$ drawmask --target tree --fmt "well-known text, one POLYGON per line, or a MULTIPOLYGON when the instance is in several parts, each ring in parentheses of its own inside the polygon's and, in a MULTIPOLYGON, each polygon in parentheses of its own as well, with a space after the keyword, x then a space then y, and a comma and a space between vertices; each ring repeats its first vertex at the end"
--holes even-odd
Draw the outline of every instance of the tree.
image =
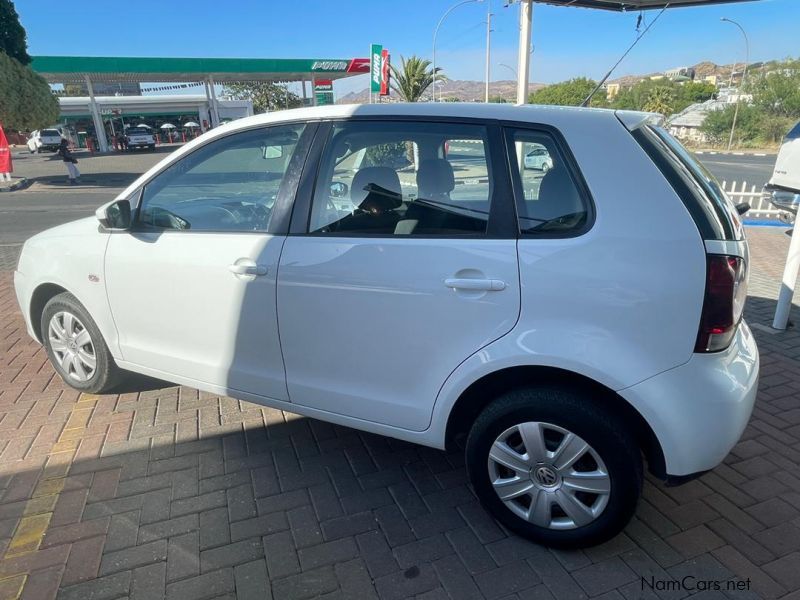
POLYGON ((761 76, 750 80, 750 84, 747 86, 753 97, 753 104, 767 113, 779 117, 800 118, 800 61, 787 61, 776 66, 774 70, 761 76))
MULTIPOLYGON (((710 111, 706 116, 700 129, 706 136, 709 142, 715 145, 726 144, 729 138, 736 106, 730 105, 721 110, 710 111)), ((740 104, 736 124, 734 143, 737 145, 750 143, 761 139, 761 133, 762 120, 760 110, 746 104, 740 104)))
POLYGON ((28 65, 31 61, 31 57, 27 54, 27 46, 26 33, 19 21, 19 17, 11 0, 0 0, 0 51, 15 59, 24 65, 28 65))
MULTIPOLYGON (((402 69, 397 69, 394 65, 390 65, 392 76, 390 83, 391 88, 406 102, 418 102, 426 91, 433 83, 433 70, 430 66, 431 62, 412 54, 407 60, 401 56, 402 69)), ((441 69, 436 67, 436 80, 441 81, 446 80, 445 74, 441 73, 441 69)))
MULTIPOLYGON (((580 106, 598 84, 594 81, 583 77, 549 85, 534 92, 529 97, 530 104, 537 104, 571 106, 580 106)), ((592 100, 592 105, 596 106, 603 103, 604 94, 599 91, 592 100)))
POLYGON ((666 115, 672 114, 672 105, 674 99, 672 89, 666 86, 660 86, 652 89, 648 95, 647 100, 642 108, 646 111, 658 113, 666 115))
POLYGON ((303 103, 301 98, 291 92, 285 87, 272 82, 257 82, 243 82, 226 85, 227 93, 234 99, 252 101, 254 112, 259 113, 269 112, 283 109, 300 107, 303 103))
POLYGON ((57 99, 52 93, 49 86, 43 78, 31 69, 3 52, 0 52, 0 121, 7 129, 30 130, 45 127, 58 121, 59 113, 59 105, 57 99))

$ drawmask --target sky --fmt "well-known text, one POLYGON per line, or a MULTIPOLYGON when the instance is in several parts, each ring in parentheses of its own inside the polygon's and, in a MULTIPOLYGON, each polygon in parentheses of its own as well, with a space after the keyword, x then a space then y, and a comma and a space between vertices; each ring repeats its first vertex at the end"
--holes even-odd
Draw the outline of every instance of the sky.
MULTIPOLYGON (((370 43, 382 43, 395 59, 415 54, 431 59, 433 32, 441 16, 458 0, 306 0, 291 2, 275 0, 126 0, 72 0, 66 1, 18 0, 14 1, 27 35, 30 55, 307 58, 337 58, 368 57, 370 43)), ((724 16, 740 22, 750 38, 750 61, 758 61, 800 56, 796 26, 800 23, 800 0, 760 0, 725 5, 668 9, 613 75, 640 74, 695 64, 706 59, 721 65, 745 60, 744 38, 736 27, 719 19, 724 16)), ((637 12, 622 13, 536 4, 534 9, 531 81, 549 83, 579 76, 600 79, 636 37, 637 12)), ((451 79, 484 80, 487 11, 492 11, 491 80, 513 79, 513 72, 501 63, 516 69, 519 5, 504 7, 504 0, 483 0, 456 7, 443 22, 437 38, 437 63, 451 79)), ((336 95, 367 87, 366 75, 335 83, 336 95)), ((657 11, 644 11, 644 24, 655 18, 657 11)))

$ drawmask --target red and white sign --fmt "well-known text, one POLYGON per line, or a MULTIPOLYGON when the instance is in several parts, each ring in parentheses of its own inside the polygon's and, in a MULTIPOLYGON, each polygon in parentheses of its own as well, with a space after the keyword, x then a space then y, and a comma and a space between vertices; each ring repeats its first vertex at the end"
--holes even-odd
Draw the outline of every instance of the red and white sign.
POLYGON ((10 148, 5 133, 0 125, 0 174, 11 173, 13 170, 12 158, 10 148))
POLYGON ((380 93, 381 96, 389 96, 390 66, 390 56, 388 50, 384 48, 381 53, 381 70, 380 93))
POLYGON ((359 73, 368 73, 370 70, 370 58, 355 58, 350 61, 347 70, 348 73, 358 72, 359 73))

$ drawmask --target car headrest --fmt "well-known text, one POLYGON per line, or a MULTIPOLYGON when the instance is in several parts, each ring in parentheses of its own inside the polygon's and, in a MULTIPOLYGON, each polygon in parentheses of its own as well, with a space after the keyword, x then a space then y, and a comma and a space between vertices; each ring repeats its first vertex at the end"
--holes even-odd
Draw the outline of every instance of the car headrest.
POLYGON ((437 159, 427 159, 420 162, 416 178, 418 189, 418 195, 422 197, 433 194, 446 194, 452 191, 455 186, 454 172, 451 164, 445 159, 435 158, 437 159))
POLYGON ((353 179, 351 189, 351 200, 354 205, 368 212, 383 212, 397 208, 402 205, 402 192, 399 177, 396 171, 389 167, 365 167, 358 170, 353 179))

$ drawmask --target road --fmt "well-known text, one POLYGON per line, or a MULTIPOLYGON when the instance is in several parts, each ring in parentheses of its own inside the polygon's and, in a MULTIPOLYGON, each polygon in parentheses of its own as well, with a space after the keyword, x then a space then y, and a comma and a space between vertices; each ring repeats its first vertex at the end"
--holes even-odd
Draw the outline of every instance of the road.
MULTIPOLYGON (((84 185, 73 187, 67 186, 63 164, 51 155, 32 155, 20 152, 14 154, 15 174, 34 179, 34 184, 27 189, 9 193, 0 193, 0 246, 20 244, 33 234, 53 226, 93 214, 96 207, 114 198, 126 185, 168 153, 171 148, 162 148, 155 153, 140 153, 121 155, 97 156, 79 155, 84 185)), ((722 154, 703 154, 697 156, 720 181, 745 181, 759 189, 765 184, 771 175, 775 159, 774 155, 763 156, 722 154)))
POLYGON ((742 181, 746 182, 748 190, 754 184, 759 191, 771 177, 776 158, 776 154, 770 154, 765 156, 703 153, 696 155, 715 176, 721 183, 726 181, 729 187, 735 181, 739 187, 742 181))

